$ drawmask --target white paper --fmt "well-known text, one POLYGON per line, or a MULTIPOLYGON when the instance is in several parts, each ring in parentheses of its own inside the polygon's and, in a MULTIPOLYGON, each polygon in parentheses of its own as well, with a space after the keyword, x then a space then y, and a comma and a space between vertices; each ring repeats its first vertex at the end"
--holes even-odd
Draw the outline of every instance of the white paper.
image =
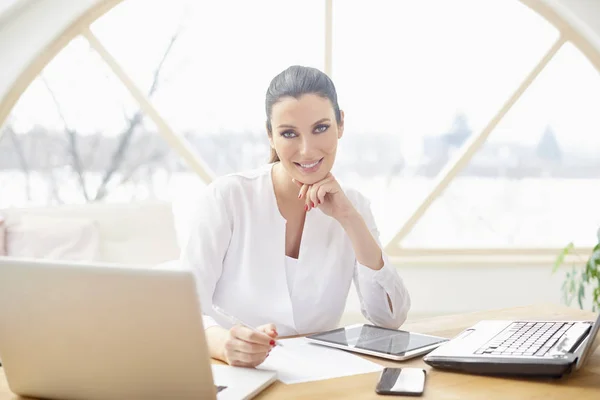
POLYGON ((276 371, 279 380, 286 384, 306 382, 381 371, 384 367, 346 351, 310 343, 304 338, 278 340, 284 345, 274 347, 265 361, 257 369, 276 371))

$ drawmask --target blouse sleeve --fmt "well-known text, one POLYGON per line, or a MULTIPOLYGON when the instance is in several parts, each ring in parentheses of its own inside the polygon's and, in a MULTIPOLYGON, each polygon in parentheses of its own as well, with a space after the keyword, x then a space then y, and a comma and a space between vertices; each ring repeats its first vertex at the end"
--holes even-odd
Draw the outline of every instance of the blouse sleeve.
MULTIPOLYGON (((395 329, 399 328, 406 319, 411 304, 409 294, 395 267, 390 263, 386 254, 382 251, 384 266, 379 270, 374 270, 355 261, 354 281, 360 301, 362 314, 370 321, 376 325, 395 329), (388 300, 388 295, 392 306, 392 312, 388 300)), ((369 201, 361 196, 359 209, 371 233, 381 248, 379 233, 372 214, 369 201)))
POLYGON ((229 245, 232 233, 232 225, 230 216, 225 205, 223 197, 215 185, 209 185, 203 192, 198 202, 190 234, 188 240, 181 253, 181 263, 183 267, 191 269, 195 275, 197 288, 203 313, 204 329, 218 325, 216 321, 208 315, 212 309, 215 287, 221 275, 225 256, 229 245))

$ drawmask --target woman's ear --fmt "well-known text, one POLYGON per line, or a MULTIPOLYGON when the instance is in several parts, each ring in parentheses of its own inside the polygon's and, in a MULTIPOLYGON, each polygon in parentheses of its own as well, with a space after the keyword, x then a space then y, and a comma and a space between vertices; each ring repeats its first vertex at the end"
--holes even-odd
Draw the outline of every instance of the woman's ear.
POLYGON ((267 133, 269 140, 270 146, 273 150, 275 148, 273 138, 272 132, 270 131, 268 121, 265 125, 267 133))
POLYGON ((345 115, 343 110, 340 110, 340 121, 338 124, 338 139, 341 139, 343 135, 344 129, 344 121, 345 115))

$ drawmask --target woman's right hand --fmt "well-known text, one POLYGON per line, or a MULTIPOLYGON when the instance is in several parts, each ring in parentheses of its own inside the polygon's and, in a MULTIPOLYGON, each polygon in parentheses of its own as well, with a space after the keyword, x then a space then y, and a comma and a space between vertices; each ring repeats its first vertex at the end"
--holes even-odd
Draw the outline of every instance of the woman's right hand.
POLYGON ((223 351, 224 361, 233 366, 248 367, 255 367, 259 365, 264 361, 275 344, 275 339, 278 335, 274 324, 267 324, 257 328, 259 333, 241 325, 235 325, 230 329, 223 345, 223 351))

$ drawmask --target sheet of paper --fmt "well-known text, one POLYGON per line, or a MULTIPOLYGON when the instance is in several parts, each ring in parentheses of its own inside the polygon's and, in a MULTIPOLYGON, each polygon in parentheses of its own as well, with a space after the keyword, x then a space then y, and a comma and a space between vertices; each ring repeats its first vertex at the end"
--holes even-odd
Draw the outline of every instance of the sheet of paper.
POLYGON ((306 382, 381 371, 383 367, 349 352, 342 350, 309 343, 305 338, 281 339, 282 347, 274 347, 264 363, 256 368, 276 371, 279 380, 286 384, 306 382))

